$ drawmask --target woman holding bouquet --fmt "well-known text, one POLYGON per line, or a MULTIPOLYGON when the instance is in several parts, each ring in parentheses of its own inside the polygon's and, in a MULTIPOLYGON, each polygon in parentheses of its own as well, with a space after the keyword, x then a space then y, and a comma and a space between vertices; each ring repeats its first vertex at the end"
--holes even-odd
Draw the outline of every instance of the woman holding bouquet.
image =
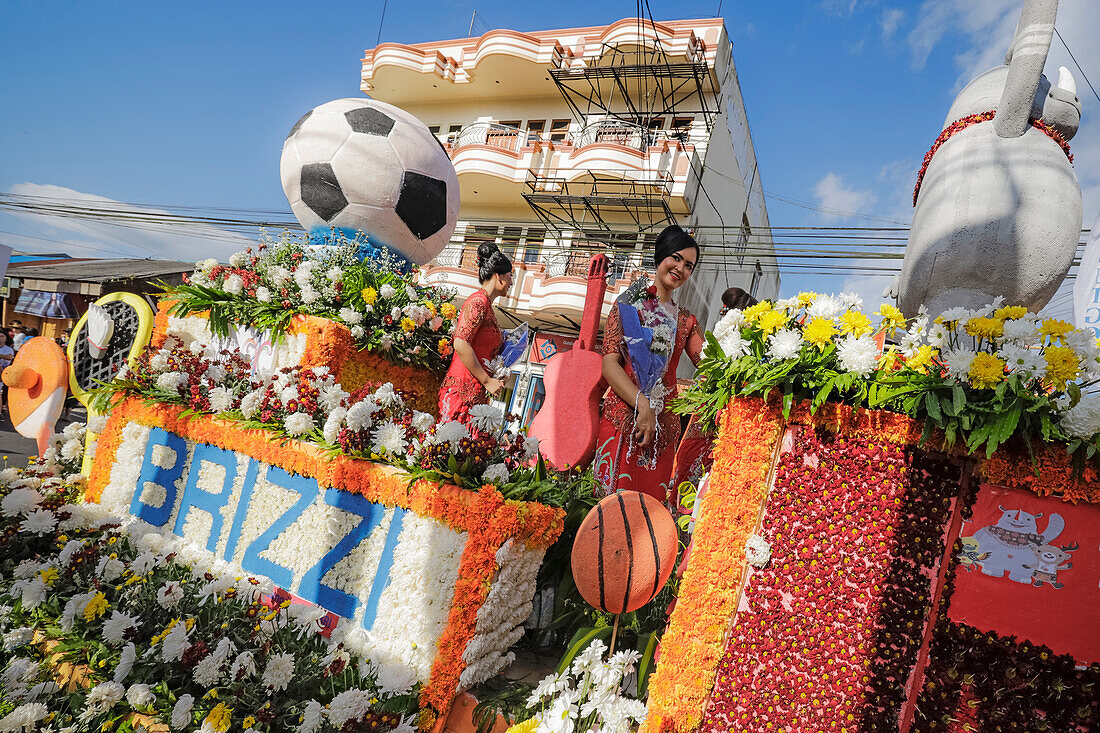
POLYGON ((440 419, 467 422, 470 407, 476 404, 486 404, 489 396, 495 396, 503 387, 503 381, 489 372, 484 365, 500 353, 502 346, 502 332, 497 323, 492 306, 492 301, 510 289, 513 281, 511 260, 493 244, 483 242, 477 249, 480 288, 467 298, 460 311, 453 336, 454 352, 450 366, 441 386, 439 397, 440 419))
POLYGON ((668 501, 674 456, 680 435, 680 418, 668 408, 676 393, 676 371, 681 354, 686 351, 693 364, 698 362, 705 341, 695 316, 672 302, 672 293, 690 279, 698 262, 699 246, 680 226, 672 225, 663 230, 656 240, 654 257, 655 279, 649 288, 617 302, 607 317, 603 346, 603 375, 611 388, 604 399, 594 467, 601 487, 606 495, 625 489, 645 492, 664 502, 668 501))

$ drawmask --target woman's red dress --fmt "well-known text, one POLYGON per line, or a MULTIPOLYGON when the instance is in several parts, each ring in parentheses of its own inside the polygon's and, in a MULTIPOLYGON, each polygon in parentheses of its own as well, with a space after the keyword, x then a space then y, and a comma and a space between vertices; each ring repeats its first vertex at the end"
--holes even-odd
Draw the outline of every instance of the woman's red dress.
MULTIPOLYGON (((497 323, 489 297, 480 289, 467 298, 460 311, 453 337, 464 340, 471 345, 478 363, 484 365, 485 361, 493 359, 500 353, 502 342, 502 333, 497 323)), ((441 386, 439 397, 440 420, 455 420, 466 423, 471 405, 487 403, 488 396, 483 386, 464 364, 456 352, 441 386)))
MULTIPOLYGON (((624 490, 642 491, 666 503, 676 486, 671 483, 673 463, 680 436, 680 417, 668 408, 677 392, 676 373, 679 360, 685 349, 693 363, 698 363, 704 342, 696 317, 681 306, 678 310, 676 333, 670 358, 662 380, 668 392, 664 400, 665 407, 657 417, 658 433, 654 446, 639 456, 637 446, 630 450, 631 436, 634 430, 634 405, 628 405, 610 388, 605 395, 601 411, 601 420, 594 463, 596 478, 603 492, 607 495, 624 490), (656 461, 650 462, 656 452, 656 461)), ((613 307, 607 319, 603 345, 603 354, 618 353, 631 380, 638 385, 625 353, 624 339, 617 306, 613 307)))

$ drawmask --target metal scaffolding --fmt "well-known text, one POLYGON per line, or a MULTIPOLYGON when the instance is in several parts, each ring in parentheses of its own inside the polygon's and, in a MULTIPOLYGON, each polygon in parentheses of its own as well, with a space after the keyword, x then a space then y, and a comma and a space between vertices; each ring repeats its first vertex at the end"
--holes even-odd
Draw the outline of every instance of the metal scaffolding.
POLYGON ((660 229, 676 221, 669 204, 671 183, 666 177, 648 181, 601 178, 594 172, 576 180, 567 180, 563 177, 545 176, 528 171, 527 190, 522 195, 536 215, 551 231, 580 230, 612 233, 625 227, 636 233, 660 229))

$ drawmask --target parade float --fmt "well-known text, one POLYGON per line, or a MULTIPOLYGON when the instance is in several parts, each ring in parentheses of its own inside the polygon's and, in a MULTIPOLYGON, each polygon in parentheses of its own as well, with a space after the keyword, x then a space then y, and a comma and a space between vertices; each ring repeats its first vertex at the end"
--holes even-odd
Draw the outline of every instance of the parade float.
MULTIPOLYGON (((504 430, 504 416, 489 406, 472 409, 470 424, 438 421, 433 404, 457 311, 450 292, 419 285, 415 271, 449 239, 458 205, 454 171, 425 126, 398 109, 370 100, 338 100, 310 112, 294 126, 283 148, 282 182, 308 236, 272 238, 224 263, 204 262, 153 311, 118 296, 106 296, 77 324, 67 357, 37 346, 3 374, 21 431, 45 447, 31 465, 0 470, 0 731, 468 731, 472 689, 483 698, 485 729, 524 731, 1089 731, 1100 723, 1100 351, 1092 334, 1035 313, 1065 275, 1064 256, 1009 282, 1012 263, 1080 225, 1080 191, 1065 193, 1051 208, 1034 206, 1027 165, 1053 166, 1073 179, 1066 146, 1077 124, 1031 54, 1036 37, 1049 43, 1055 3, 1028 1, 1007 62, 963 90, 921 172, 914 229, 895 306, 864 309, 857 296, 805 294, 726 313, 709 334, 696 385, 680 397, 679 408, 715 434, 711 471, 695 486, 681 486, 676 521, 652 498, 616 495, 596 503, 590 474, 575 465, 548 468, 534 438, 504 430), (503 678, 531 616, 558 616, 557 634, 534 622, 553 673, 536 686, 503 678), (957 160, 990 154, 1005 174, 984 179, 997 195, 978 197, 957 160), (52 436, 66 377, 91 418, 52 436), (968 277, 940 247, 944 227, 989 270, 968 277), (1028 214, 1008 242, 983 222, 1005 207, 1028 214), (993 208, 949 206, 965 195, 993 208), (1018 157, 985 150, 1022 144, 1018 157)), ((559 415, 541 418, 548 456, 590 456, 559 415)), ((593 362, 579 351, 559 361, 593 362)))

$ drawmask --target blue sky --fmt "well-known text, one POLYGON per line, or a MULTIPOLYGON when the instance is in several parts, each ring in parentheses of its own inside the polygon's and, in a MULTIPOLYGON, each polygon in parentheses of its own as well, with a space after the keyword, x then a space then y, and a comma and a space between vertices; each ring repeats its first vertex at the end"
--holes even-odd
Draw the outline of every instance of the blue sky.
MULTIPOLYGON (((0 6, 0 100, 0 191, 108 199, 170 208, 186 206, 290 211, 278 180, 279 153, 285 133, 303 112, 330 99, 359 95, 360 58, 378 37, 382 2, 350 3, 106 3, 6 2, 0 6)), ((909 224, 911 190, 922 156, 934 140, 957 89, 974 75, 1000 62, 1023 0, 893 2, 870 0, 762 3, 722 0, 721 11, 729 31, 766 191, 823 208, 863 214, 876 219, 837 215, 767 199, 772 225, 880 225, 885 218, 909 224)), ((392 1, 387 8, 381 39, 409 43, 465 36, 476 8, 479 31, 487 26, 530 30, 606 23, 635 14, 635 3, 524 3, 477 0, 411 3, 392 1)), ((149 252, 188 260, 197 256, 189 238, 158 231, 121 232, 102 225, 0 214, 0 240, 26 250, 60 240, 68 250, 149 252)), ((1048 63, 1048 76, 1064 63, 1075 73, 1084 107, 1082 130, 1072 144, 1085 197, 1086 228, 1100 210, 1100 105, 1056 39, 1048 63)), ((1058 28, 1094 85, 1100 83, 1100 16, 1091 0, 1062 0, 1058 28)), ((869 296, 884 284, 882 279, 837 278, 812 280, 784 273, 784 294, 806 286, 819 290, 858 289, 869 296)), ((654 19, 714 16, 720 2, 650 0, 654 19)), ((211 247, 235 249, 240 235, 195 230, 222 237, 211 247)))

